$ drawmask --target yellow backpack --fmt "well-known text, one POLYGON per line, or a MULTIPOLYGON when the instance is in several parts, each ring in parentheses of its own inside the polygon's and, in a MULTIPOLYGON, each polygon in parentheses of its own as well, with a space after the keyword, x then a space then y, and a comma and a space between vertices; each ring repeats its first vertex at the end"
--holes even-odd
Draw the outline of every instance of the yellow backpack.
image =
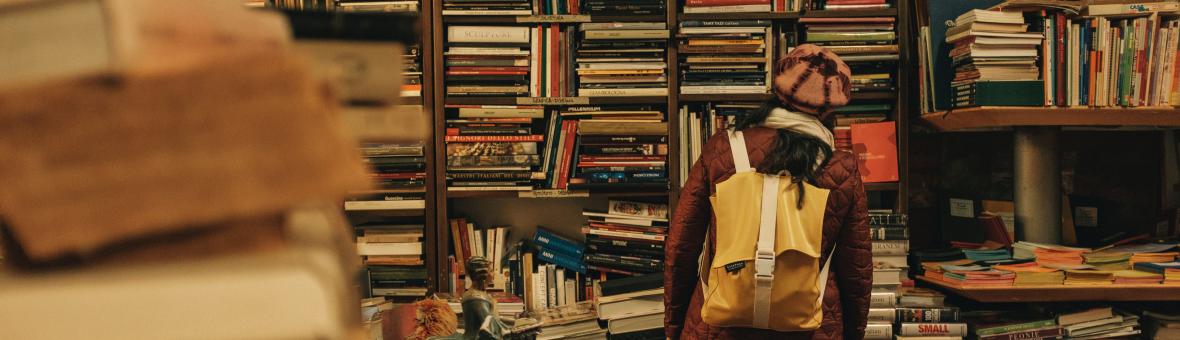
POLYGON ((710 197, 716 222, 716 252, 710 263, 705 257, 710 244, 707 239, 700 259, 704 301, 701 313, 704 323, 720 327, 744 327, 785 331, 804 331, 818 329, 822 320, 822 302, 831 256, 821 266, 819 262, 824 216, 830 190, 819 188, 806 183, 792 183, 789 176, 760 174, 749 163, 742 132, 730 130, 729 139, 736 171, 733 176, 716 185, 716 194, 710 197), (802 209, 797 207, 799 186, 807 188, 802 209))

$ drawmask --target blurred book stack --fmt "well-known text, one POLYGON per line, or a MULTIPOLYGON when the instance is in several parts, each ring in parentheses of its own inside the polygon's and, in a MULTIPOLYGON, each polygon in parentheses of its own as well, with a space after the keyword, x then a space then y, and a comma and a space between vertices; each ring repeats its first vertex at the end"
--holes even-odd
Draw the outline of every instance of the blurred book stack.
POLYGON ((360 148, 366 162, 370 166, 371 174, 377 190, 368 194, 358 195, 344 202, 344 211, 410 210, 425 208, 425 199, 426 183, 424 147, 420 144, 363 143, 360 148))
POLYGON ((899 299, 899 307, 897 311, 896 339, 924 339, 929 340, 962 339, 968 336, 968 327, 966 323, 962 322, 959 308, 945 305, 945 296, 933 290, 917 288, 911 288, 901 292, 899 299))
POLYGON ((571 340, 586 340, 605 339, 607 331, 599 326, 595 303, 588 301, 541 310, 531 314, 535 318, 541 323, 540 334, 536 335, 536 340, 554 340, 558 339, 571 340))
POLYGON ((604 273, 621 274, 631 276, 643 273, 654 273, 663 271, 664 247, 668 224, 668 204, 610 200, 606 211, 584 210, 583 214, 587 220, 587 224, 582 228, 587 240, 587 250, 584 255, 588 270, 604 273))
POLYGON ((494 278, 489 284, 489 290, 504 291, 510 291, 507 286, 510 278, 504 273, 511 268, 505 267, 506 262, 501 260, 509 257, 513 245, 507 243, 511 227, 501 226, 481 228, 474 223, 462 218, 455 218, 448 221, 451 236, 452 256, 448 259, 453 289, 452 293, 458 296, 462 294, 462 290, 468 286, 465 282, 464 267, 468 260, 475 256, 483 257, 491 262, 490 271, 494 274, 494 278))
POLYGON ((890 8, 892 4, 887 0, 812 0, 810 9, 840 11, 842 10, 853 11, 874 10, 890 8))
POLYGON ((423 75, 421 47, 420 43, 406 46, 406 53, 403 57, 405 61, 404 70, 402 74, 404 83, 401 88, 400 96, 404 98, 416 98, 421 101, 423 85, 423 75))
POLYGON ((581 39, 578 43, 576 54, 578 87, 578 96, 588 97, 605 96, 664 96, 668 94, 667 67, 665 56, 669 31, 664 22, 625 22, 621 23, 585 23, 579 25, 581 39))
POLYGON ((681 22, 677 37, 679 41, 677 50, 680 55, 681 77, 680 93, 685 94, 712 94, 767 93, 771 79, 771 71, 768 65, 774 53, 771 24, 770 20, 724 20, 718 21, 693 20, 681 22))
POLYGON ((529 0, 444 0, 442 3, 442 15, 529 15, 533 14, 533 1, 529 0))
POLYGON ((445 92, 447 96, 463 97, 498 96, 528 96, 530 89, 531 46, 538 31, 529 27, 513 26, 466 26, 452 25, 447 27, 444 78, 446 86, 445 92))
POLYGON ((1114 311, 1111 307, 1101 307, 1061 314, 1057 316, 1057 323, 1064 331, 1064 335, 1069 339, 1101 339, 1137 336, 1142 333, 1139 324, 1139 316, 1114 311))
POLYGON ((336 0, 270 0, 276 7, 304 11, 330 11, 335 10, 336 0))
POLYGON ((666 0, 582 0, 581 6, 578 10, 580 14, 603 15, 664 15, 666 10, 667 5, 666 0))
POLYGON ((683 9, 683 13, 729 13, 744 12, 763 13, 772 11, 772 5, 771 0, 685 0, 683 9))
POLYGON ((541 179, 538 171, 541 161, 539 146, 545 137, 537 132, 534 122, 544 117, 544 108, 528 106, 460 105, 447 105, 446 147, 448 191, 511 191, 532 190, 535 179, 541 179))
POLYGON ((986 105, 1039 105, 1044 101, 1040 95, 1043 91, 1043 84, 1040 80, 1040 69, 1037 64, 1038 50, 1044 39, 1043 33, 1027 31, 1028 27, 1021 12, 1005 12, 982 10, 973 10, 956 17, 956 25, 947 30, 946 42, 954 46, 950 53, 955 69, 955 75, 950 85, 954 92, 953 103, 955 107, 964 107, 986 105))
POLYGON ((707 102, 707 103, 683 105, 680 109, 680 117, 686 117, 679 120, 679 126, 677 130, 680 134, 679 167, 680 172, 681 186, 687 181, 689 172, 692 166, 701 155, 701 151, 708 139, 718 132, 727 130, 735 125, 738 117, 755 112, 762 109, 763 104, 758 102, 707 102))
POLYGON ((666 143, 667 127, 662 111, 650 111, 640 116, 628 118, 599 116, 586 119, 564 121, 568 128, 564 133, 566 144, 573 149, 563 150, 562 159, 566 160, 561 169, 573 163, 573 168, 568 171, 568 184, 561 188, 575 189, 636 190, 666 190, 668 186, 667 171, 668 148, 666 143))
POLYGON ((396 0, 392 1, 384 0, 336 0, 335 11, 366 12, 399 12, 418 13, 420 9, 419 0, 396 0))

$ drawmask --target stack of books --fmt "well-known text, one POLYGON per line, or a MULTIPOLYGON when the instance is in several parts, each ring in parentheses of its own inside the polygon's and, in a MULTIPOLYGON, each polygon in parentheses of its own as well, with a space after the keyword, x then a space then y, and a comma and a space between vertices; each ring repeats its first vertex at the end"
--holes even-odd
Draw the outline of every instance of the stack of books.
POLYGON ((595 135, 579 136, 580 121, 587 121, 590 125, 615 124, 622 125, 636 123, 657 123, 663 120, 663 111, 653 105, 613 105, 609 106, 567 106, 548 120, 545 154, 541 171, 546 180, 542 187, 554 189, 569 189, 571 182, 578 186, 614 183, 620 185, 630 181, 639 181, 665 177, 663 167, 622 165, 577 168, 579 156, 585 155, 631 157, 638 156, 658 156, 667 154, 667 134, 639 135, 595 135))
POLYGON ((1175 60, 1176 43, 1180 29, 1180 21, 1168 15, 1180 9, 1180 5, 1168 1, 1142 4, 1105 4, 1088 6, 1088 17, 1077 17, 1056 11, 1042 14, 1041 22, 1047 41, 1041 53, 1044 57, 1044 104, 1055 106, 1129 107, 1174 105, 1180 102, 1180 90, 1177 86, 1175 60))
POLYGON ((1077 312, 1062 314, 1057 317, 1058 324, 1062 327, 1067 338, 1072 339, 1102 339, 1134 336, 1143 332, 1139 328, 1139 317, 1135 315, 1114 312, 1111 307, 1102 307, 1077 312))
POLYGON ((897 339, 962 339, 968 335, 968 328, 966 323, 961 322, 960 314, 958 308, 947 306, 944 301, 945 296, 935 291, 926 289, 909 289, 902 292, 900 297, 896 328, 897 339))
POLYGON ((891 339, 894 332, 894 325, 896 318, 896 309, 898 306, 898 289, 896 286, 888 287, 878 287, 874 286, 870 298, 869 322, 866 328, 865 339, 891 339))
POLYGON ((664 15, 666 10, 666 0, 583 0, 582 5, 578 10, 581 14, 602 15, 664 15))
POLYGON ((680 108, 680 116, 678 132, 680 133, 679 164, 681 187, 687 179, 689 171, 701 155, 701 151, 708 139, 718 132, 727 130, 735 124, 738 117, 755 112, 762 109, 763 104, 758 102, 708 102, 700 104, 684 105, 680 108))
POLYGON ((681 72, 681 85, 680 89, 682 94, 712 94, 767 93, 771 79, 771 70, 768 65, 773 55, 771 22, 767 20, 725 20, 719 21, 692 20, 681 22, 678 34, 681 72))
POLYGON ((535 57, 531 52, 534 35, 539 32, 531 27, 513 26, 470 26, 452 25, 447 27, 444 80, 446 84, 445 95, 450 96, 484 96, 528 96, 530 92, 530 56, 535 57))
POLYGON ((1001 312, 995 311, 996 316, 988 320, 973 320, 969 322, 974 329, 973 333, 978 340, 1039 339, 1059 339, 1064 335, 1064 331, 1057 323, 1056 318, 1048 318, 1032 315, 1026 316, 1010 311, 1001 312))
POLYGON ((663 270, 664 248, 668 224, 668 204, 610 200, 608 210, 604 211, 584 210, 583 214, 588 220, 583 230, 586 235, 588 248, 585 254, 585 261, 589 270, 605 273, 632 275, 661 272, 663 270))
POLYGON ((590 97, 603 96, 667 96, 667 66, 665 55, 669 33, 666 24, 662 22, 625 22, 623 23, 586 23, 579 26, 582 39, 578 44, 577 59, 578 96, 590 97))
POLYGON ((683 10, 684 13, 724 13, 747 12, 759 12, 763 13, 772 11, 772 5, 770 0, 685 0, 683 10))
POLYGON ((532 0, 444 0, 442 3, 443 8, 442 15, 529 15, 533 14, 532 0))
POLYGON ((869 215, 869 221, 872 232, 874 271, 874 286, 891 286, 895 288, 904 280, 908 280, 908 231, 907 224, 908 220, 906 215, 895 213, 891 210, 870 210, 869 215))
POLYGON ((538 307, 547 308, 569 305, 586 299, 584 290, 585 282, 582 278, 587 274, 587 268, 583 261, 584 247, 581 243, 561 236, 543 227, 538 227, 532 241, 533 250, 532 258, 539 262, 536 267, 536 273, 531 273, 534 267, 528 266, 523 269, 534 276, 531 287, 535 292, 542 292, 548 296, 542 298, 537 293, 530 294, 530 287, 525 287, 523 293, 527 296, 532 295, 538 307))
POLYGON ((544 136, 535 133, 534 121, 544 117, 544 108, 528 106, 447 105, 447 126, 445 139, 446 145, 448 191, 518 191, 534 189, 534 180, 542 177, 537 170, 542 161, 538 144, 544 140, 544 136))
POLYGON ((894 75, 889 70, 893 69, 898 59, 898 46, 896 42, 895 25, 896 17, 868 17, 864 18, 803 18, 799 20, 805 31, 804 37, 806 42, 821 46, 839 55, 852 69, 853 92, 868 92, 877 91, 886 92, 895 90, 894 75))
POLYGON ((1014 273, 1015 277, 1013 284, 1018 286, 1027 285, 1062 285, 1065 279, 1065 274, 1062 270, 1042 267, 1033 262, 1028 262, 1020 264, 1005 264, 993 266, 993 269, 1014 273))
POLYGON ((886 121, 893 110, 892 104, 888 103, 863 103, 847 105, 834 110, 834 114, 836 121, 836 127, 850 132, 851 126, 857 124, 867 124, 878 123, 886 121))
POLYGON ((891 6, 888 0, 812 0, 811 9, 828 10, 848 10, 852 11, 882 9, 890 8, 891 6))
POLYGON ((379 190, 374 193, 355 196, 344 202, 344 211, 401 210, 425 209, 425 159, 422 144, 398 144, 366 143, 361 146, 361 151, 367 164, 371 166, 371 175, 379 190))
POLYGON ((1164 276, 1160 274, 1135 270, 1119 270, 1113 272, 1114 278, 1114 284, 1158 284, 1162 282, 1164 278, 1164 276))
POLYGON ((1133 264, 1135 263, 1150 262, 1169 262, 1175 260, 1180 253, 1174 252, 1160 252, 1158 253, 1133 253, 1133 254, 1129 261, 1133 264))
POLYGON ((1012 259, 1007 249, 964 249, 963 252, 967 259, 979 262, 991 262, 1002 261, 1012 259))
POLYGON ((1011 272, 1001 271, 977 266, 973 267, 969 266, 945 266, 944 264, 943 280, 961 286, 1008 286, 1013 285, 1016 276, 1011 272))
POLYGON ((423 297, 427 294, 426 284, 427 278, 427 271, 423 265, 409 266, 379 266, 371 265, 367 267, 367 280, 370 285, 369 290, 372 296, 379 296, 393 298, 397 300, 410 300, 423 297))
POLYGON ((1005 12, 982 10, 973 10, 959 16, 956 20, 956 25, 947 31, 946 42, 955 46, 950 52, 955 68, 955 76, 951 84, 955 93, 954 102, 955 107, 963 107, 985 105, 1040 105, 1043 100, 1038 94, 1043 93, 1037 61, 1038 49, 1044 39, 1043 34, 1036 32, 1028 32, 1022 12, 1005 12))
POLYGON ((600 328, 594 303, 587 301, 543 310, 532 313, 534 317, 540 322, 540 334, 536 335, 536 340, 553 340, 557 339, 574 340, 589 340, 602 339, 606 337, 606 330, 600 328))
POLYGON ((401 88, 401 97, 406 98, 419 98, 422 96, 423 74, 421 48, 421 44, 413 44, 406 47, 406 53, 403 57, 405 61, 402 74, 404 83, 401 88))
POLYGON ((1107 271, 1076 269, 1078 270, 1071 269, 1065 270, 1066 276, 1063 283, 1066 285, 1103 285, 1112 284, 1114 280, 1114 276, 1113 272, 1107 271))
POLYGON ((664 308, 663 293, 663 279, 662 272, 631 277, 615 279, 605 281, 600 284, 601 295, 597 299, 595 304, 599 314, 599 320, 606 324, 611 339, 660 339, 664 338, 663 329, 664 308))
POLYGON ((1163 284, 1180 284, 1180 261, 1174 261, 1172 262, 1167 262, 1153 263, 1147 262, 1134 264, 1134 270, 1149 272, 1163 275, 1163 284))
POLYGON ((419 0, 395 0, 391 1, 387 0, 336 0, 335 11, 356 12, 406 12, 415 13, 419 12, 419 0))
POLYGON ((1131 269, 1130 259, 1133 254, 1129 253, 1104 251, 1082 254, 1086 264, 1090 265, 1099 270, 1108 270, 1110 271, 1125 270, 1131 269))
POLYGON ((662 140, 668 136, 667 124, 661 115, 624 119, 608 117, 566 121, 574 130, 566 132, 568 145, 572 145, 574 153, 564 153, 562 158, 568 160, 567 164, 573 164, 573 168, 568 173, 568 189, 621 189, 634 190, 639 189, 666 190, 668 186, 667 173, 666 169, 667 165, 668 151, 665 143, 653 143, 649 141, 662 140), (643 138, 643 142, 630 142, 628 138, 643 138), (568 140, 576 133, 577 140, 568 140))

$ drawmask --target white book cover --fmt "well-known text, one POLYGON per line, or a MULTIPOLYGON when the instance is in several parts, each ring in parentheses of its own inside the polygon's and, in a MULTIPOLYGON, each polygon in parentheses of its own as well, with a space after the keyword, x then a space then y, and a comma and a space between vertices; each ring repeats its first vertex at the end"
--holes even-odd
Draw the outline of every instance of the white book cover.
POLYGON ((566 305, 577 303, 577 296, 578 280, 568 280, 564 282, 566 295, 565 302, 566 305))
POLYGON ((448 27, 447 38, 447 42, 502 43, 528 43, 531 41, 530 36, 529 27, 513 26, 462 26, 454 25, 448 27))
POLYGON ((562 268, 556 268, 555 280, 554 285, 555 291, 555 295, 557 298, 557 303, 554 304, 557 306, 563 306, 566 302, 565 298, 566 294, 565 277, 565 270, 562 268))
POLYGON ((557 269, 555 265, 551 264, 546 264, 546 277, 545 281, 546 283, 548 307, 550 308, 558 306, 559 302, 557 299, 557 287, 559 284, 556 280, 556 273, 557 269))

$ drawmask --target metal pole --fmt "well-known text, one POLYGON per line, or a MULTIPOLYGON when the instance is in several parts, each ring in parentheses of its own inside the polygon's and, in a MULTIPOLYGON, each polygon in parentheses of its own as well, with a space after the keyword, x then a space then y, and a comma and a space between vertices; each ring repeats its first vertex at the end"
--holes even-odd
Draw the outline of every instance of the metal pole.
POLYGON ((1016 127, 1014 133, 1014 200, 1018 235, 1020 240, 1041 243, 1061 243, 1062 202, 1060 158, 1058 138, 1060 133, 1060 127, 1016 127))

